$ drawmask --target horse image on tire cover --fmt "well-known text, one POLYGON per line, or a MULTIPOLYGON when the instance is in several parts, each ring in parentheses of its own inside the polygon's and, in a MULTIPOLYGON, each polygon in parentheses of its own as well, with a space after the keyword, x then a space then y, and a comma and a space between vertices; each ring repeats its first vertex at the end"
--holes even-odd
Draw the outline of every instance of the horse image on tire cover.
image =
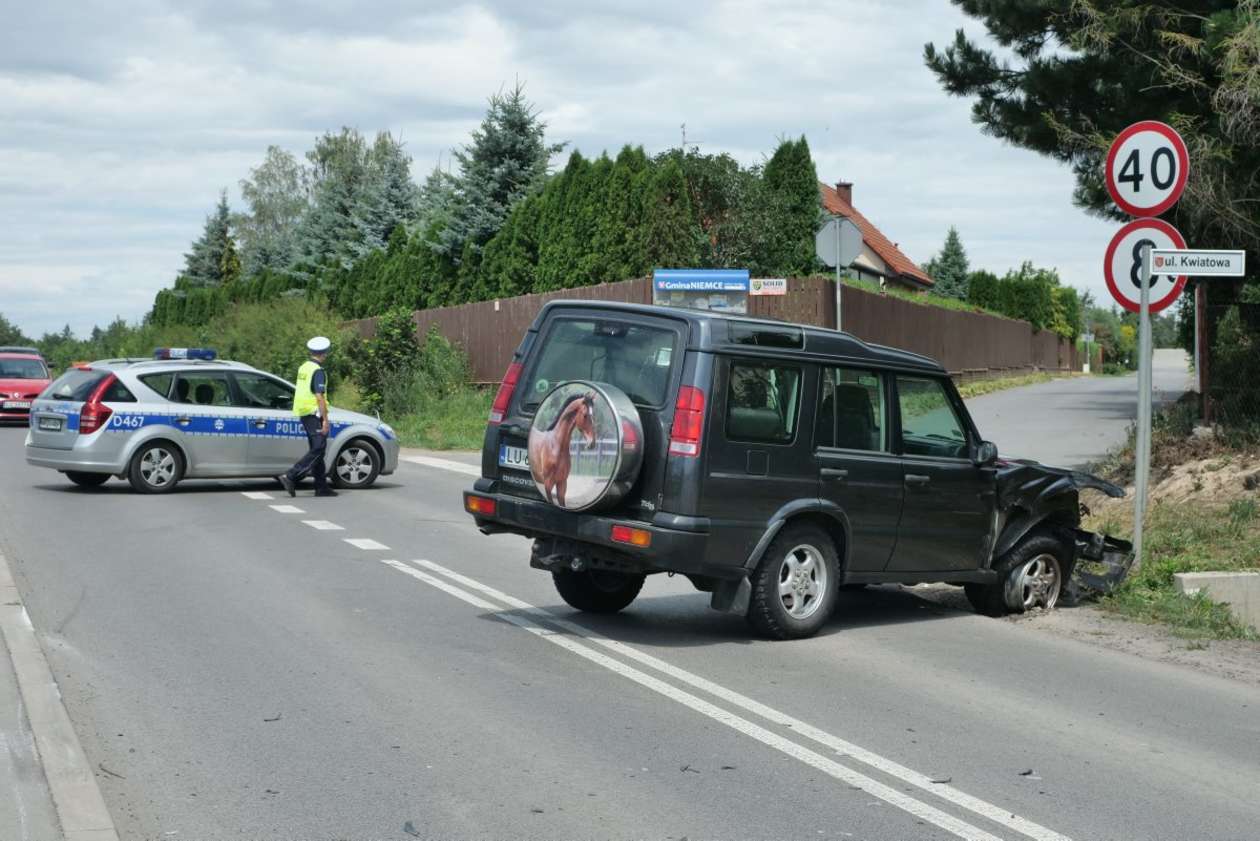
POLYGON ((597 503, 612 480, 619 461, 618 420, 607 400, 588 383, 570 382, 556 387, 540 404, 529 433, 528 448, 530 471, 537 487, 548 502, 569 510, 582 510, 597 503))

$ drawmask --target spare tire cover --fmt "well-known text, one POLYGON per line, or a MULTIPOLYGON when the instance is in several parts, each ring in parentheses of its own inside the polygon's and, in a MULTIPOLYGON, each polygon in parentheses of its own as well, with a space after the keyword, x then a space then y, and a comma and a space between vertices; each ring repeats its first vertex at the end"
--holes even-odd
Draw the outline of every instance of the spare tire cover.
POLYGON ((636 407, 624 392, 610 384, 582 381, 568 381, 553 388, 539 405, 529 432, 528 451, 530 471, 538 491, 549 502, 566 510, 582 511, 613 506, 627 494, 637 478, 642 462, 642 424, 636 407))

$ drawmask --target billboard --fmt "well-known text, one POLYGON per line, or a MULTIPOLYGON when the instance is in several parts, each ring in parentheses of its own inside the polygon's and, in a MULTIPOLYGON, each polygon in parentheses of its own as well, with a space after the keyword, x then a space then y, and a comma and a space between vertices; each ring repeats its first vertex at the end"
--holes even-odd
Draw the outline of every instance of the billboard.
POLYGON ((653 277, 653 304, 714 311, 729 314, 746 314, 750 282, 748 269, 655 269, 653 277))

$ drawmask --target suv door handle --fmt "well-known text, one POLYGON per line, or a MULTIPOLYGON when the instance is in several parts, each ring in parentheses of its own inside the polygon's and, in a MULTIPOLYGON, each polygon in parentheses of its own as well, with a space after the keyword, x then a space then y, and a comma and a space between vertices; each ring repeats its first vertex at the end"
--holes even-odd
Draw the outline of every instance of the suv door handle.
POLYGON ((929 483, 931 477, 927 475, 917 474, 905 474, 904 477, 905 484, 915 486, 921 487, 929 483))
POLYGON ((843 480, 847 478, 849 470, 845 469, 827 468, 825 467, 820 469, 820 476, 824 479, 828 479, 843 480))

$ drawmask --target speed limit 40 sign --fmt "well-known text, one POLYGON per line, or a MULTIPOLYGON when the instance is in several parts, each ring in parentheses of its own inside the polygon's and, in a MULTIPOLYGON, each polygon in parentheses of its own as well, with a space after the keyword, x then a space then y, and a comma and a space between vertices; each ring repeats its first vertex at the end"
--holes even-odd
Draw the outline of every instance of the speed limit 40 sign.
MULTIPOLYGON (((1175 227, 1159 219, 1137 219, 1123 226, 1112 239, 1106 251, 1104 269, 1107 286, 1115 300, 1128 310, 1138 312, 1140 308, 1142 265, 1145 247, 1154 250, 1186 248, 1186 240, 1175 227)), ((1151 313, 1159 312, 1174 302, 1186 284, 1186 275, 1153 275, 1151 279, 1149 309, 1151 313)))
POLYGON ((1189 155, 1184 141, 1175 129, 1159 121, 1148 120, 1133 124, 1120 133, 1110 147, 1106 164, 1107 187, 1112 199, 1125 213, 1140 217, 1158 216, 1173 206, 1182 195, 1189 173, 1189 155))

